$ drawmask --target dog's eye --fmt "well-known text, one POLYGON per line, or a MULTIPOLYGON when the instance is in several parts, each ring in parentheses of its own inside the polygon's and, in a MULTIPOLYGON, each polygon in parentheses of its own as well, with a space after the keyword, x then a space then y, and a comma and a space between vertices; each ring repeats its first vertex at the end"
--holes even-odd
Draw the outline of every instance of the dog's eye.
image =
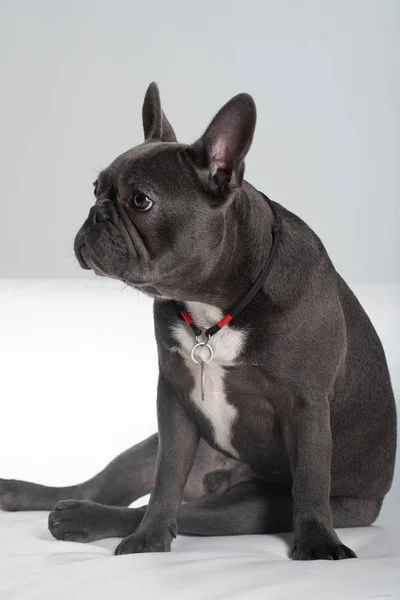
POLYGON ((153 205, 153 201, 146 196, 145 194, 141 193, 136 193, 133 198, 133 202, 135 207, 141 211, 148 211, 153 205))

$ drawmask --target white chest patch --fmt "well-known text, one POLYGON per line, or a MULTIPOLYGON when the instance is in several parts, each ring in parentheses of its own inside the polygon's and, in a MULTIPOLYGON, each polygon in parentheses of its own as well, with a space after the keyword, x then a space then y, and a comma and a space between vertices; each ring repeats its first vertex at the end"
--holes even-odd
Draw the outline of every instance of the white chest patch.
MULTIPOLYGON (((180 346, 176 349, 184 359, 194 379, 194 386, 191 392, 191 399, 196 406, 204 415, 212 427, 216 444, 222 449, 226 450, 234 457, 239 457, 231 442, 232 427, 237 417, 237 409, 227 401, 224 379, 226 373, 224 367, 233 366, 245 344, 246 332, 236 330, 226 326, 211 338, 210 343, 214 353, 213 360, 204 367, 204 401, 201 397, 201 367, 193 362, 191 358, 191 350, 196 342, 193 332, 186 323, 182 323, 173 327, 173 335, 180 346)), ((224 316, 219 308, 209 305, 191 301, 187 306, 187 310, 195 323, 204 329, 216 323, 224 316)), ((203 356, 196 351, 196 356, 208 361, 209 353, 205 348, 203 356)))

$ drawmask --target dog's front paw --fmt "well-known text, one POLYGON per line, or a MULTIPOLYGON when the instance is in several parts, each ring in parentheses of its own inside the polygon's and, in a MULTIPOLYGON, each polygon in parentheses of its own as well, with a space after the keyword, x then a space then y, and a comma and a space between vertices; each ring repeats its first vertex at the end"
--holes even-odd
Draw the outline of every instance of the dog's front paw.
POLYGON ((117 546, 115 553, 117 555, 137 553, 162 552, 169 552, 171 549, 171 541, 177 535, 173 532, 167 531, 162 533, 143 530, 142 531, 138 530, 138 531, 127 537, 117 546))
POLYGON ((350 558, 357 558, 356 554, 349 548, 343 544, 334 542, 332 543, 329 542, 323 543, 304 542, 300 543, 295 542, 291 551, 291 558, 294 560, 316 560, 320 559, 329 560, 338 560, 350 558))

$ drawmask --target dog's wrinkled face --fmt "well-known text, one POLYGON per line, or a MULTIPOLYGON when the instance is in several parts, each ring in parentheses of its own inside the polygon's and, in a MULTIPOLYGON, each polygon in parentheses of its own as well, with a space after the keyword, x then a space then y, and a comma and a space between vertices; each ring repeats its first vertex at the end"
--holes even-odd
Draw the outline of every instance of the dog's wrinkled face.
POLYGON ((186 146, 175 143, 158 142, 143 144, 118 157, 108 168, 101 172, 95 185, 96 202, 76 239, 76 252, 82 266, 92 268, 95 272, 120 279, 151 294, 164 296, 170 287, 175 288, 187 278, 199 272, 206 257, 205 252, 212 254, 218 250, 222 228, 222 212, 212 204, 213 195, 210 190, 206 196, 202 188, 201 179, 190 162, 186 146))
POLYGON ((143 110, 143 122, 146 142, 121 155, 99 174, 94 190, 96 201, 75 240, 75 252, 80 265, 97 273, 121 280, 153 296, 177 299, 190 296, 197 284, 209 277, 227 243, 224 236, 227 206, 235 191, 243 184, 244 158, 251 144, 255 125, 255 108, 253 100, 245 94, 238 95, 222 108, 202 137, 193 145, 178 144, 173 131, 161 108, 157 85, 151 84, 146 94, 143 110))

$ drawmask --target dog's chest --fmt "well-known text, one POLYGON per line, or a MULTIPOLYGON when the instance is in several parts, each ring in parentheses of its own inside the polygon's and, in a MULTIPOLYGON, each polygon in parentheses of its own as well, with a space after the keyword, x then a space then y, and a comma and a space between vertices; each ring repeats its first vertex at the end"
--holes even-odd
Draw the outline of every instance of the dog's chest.
MULTIPOLYGON (((210 363, 204 366, 204 400, 201 394, 201 367, 191 359, 191 350, 196 342, 193 331, 183 322, 173 327, 173 335, 178 344, 178 349, 193 377, 194 385, 190 393, 191 400, 208 421, 212 429, 215 443, 222 449, 238 458, 238 454, 232 444, 232 429, 238 415, 237 408, 228 401, 226 391, 227 367, 234 366, 244 348, 246 336, 245 332, 226 326, 213 336, 209 342, 213 350, 213 358, 210 363)), ((219 321, 223 316, 221 310, 216 307, 195 302, 187 303, 187 309, 196 324, 205 329, 219 321)), ((196 353, 196 357, 206 361, 209 357, 209 352, 206 348, 196 353)))

